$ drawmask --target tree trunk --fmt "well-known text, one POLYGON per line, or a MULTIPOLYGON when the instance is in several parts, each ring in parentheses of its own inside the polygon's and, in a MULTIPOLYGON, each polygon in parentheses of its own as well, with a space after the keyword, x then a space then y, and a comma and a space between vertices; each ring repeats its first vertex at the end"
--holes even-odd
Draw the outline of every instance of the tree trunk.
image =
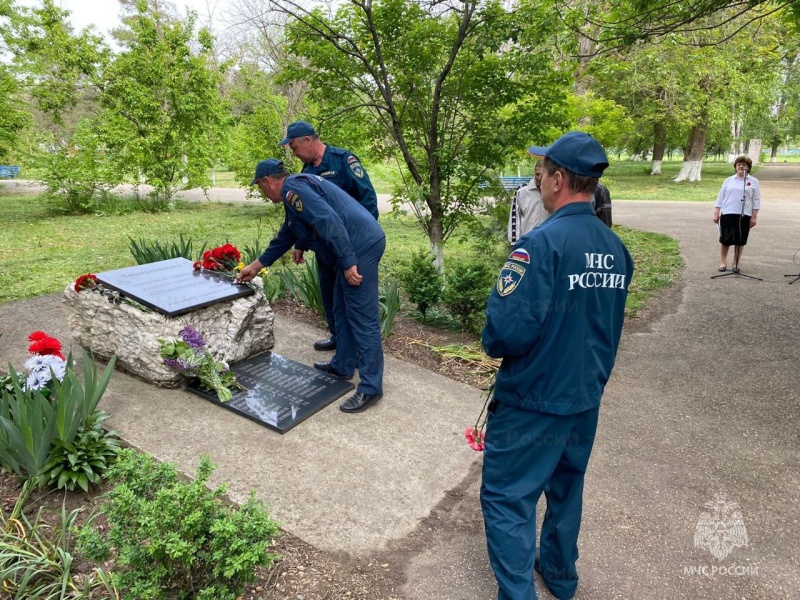
POLYGON ((441 274, 444 275, 443 242, 443 220, 441 214, 431 214, 430 227, 428 232, 429 240, 429 247, 434 259, 434 264, 441 274))
POLYGON ((658 122, 654 124, 654 140, 653 153, 651 165, 651 175, 662 175, 662 163, 666 146, 666 128, 664 122, 658 122))
POLYGON ((781 140, 778 136, 774 136, 772 140, 771 149, 771 153, 769 163, 773 163, 777 162, 777 153, 779 145, 781 140))
POLYGON ((689 137, 688 148, 685 152, 684 156, 684 160, 679 174, 675 177, 674 181, 678 182, 683 181, 700 181, 703 157, 704 155, 707 130, 707 126, 705 122, 700 122, 692 127, 689 137))

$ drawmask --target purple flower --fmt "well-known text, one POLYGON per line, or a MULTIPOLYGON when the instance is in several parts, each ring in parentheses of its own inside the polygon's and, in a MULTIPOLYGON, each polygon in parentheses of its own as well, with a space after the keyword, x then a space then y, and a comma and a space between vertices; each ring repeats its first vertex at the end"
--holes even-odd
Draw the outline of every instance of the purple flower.
POLYGON ((187 361, 181 358, 164 358, 164 364, 168 367, 177 371, 182 372, 190 369, 191 367, 187 361))
POLYGON ((206 342, 201 334, 194 328, 190 325, 186 325, 180 332, 180 336, 192 349, 199 350, 205 348, 206 342))

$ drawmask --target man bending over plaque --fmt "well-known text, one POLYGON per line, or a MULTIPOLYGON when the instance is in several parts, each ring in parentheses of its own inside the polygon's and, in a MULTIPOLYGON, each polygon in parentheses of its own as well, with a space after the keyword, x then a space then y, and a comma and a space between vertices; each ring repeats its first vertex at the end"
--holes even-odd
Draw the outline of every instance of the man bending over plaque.
POLYGON ((278 233, 261 256, 243 269, 237 279, 249 282, 263 267, 268 267, 291 248, 314 251, 320 261, 336 265, 337 271, 334 292, 334 312, 337 347, 331 362, 315 362, 313 367, 343 379, 351 379, 357 366, 361 380, 354 395, 340 405, 341 410, 348 413, 361 412, 382 398, 383 355, 380 330, 378 288, 378 266, 385 249, 385 234, 373 216, 360 204, 337 186, 316 175, 302 174, 290 175, 278 159, 266 159, 258 163, 252 185, 257 185, 265 197, 275 203, 283 203, 286 218, 278 233))

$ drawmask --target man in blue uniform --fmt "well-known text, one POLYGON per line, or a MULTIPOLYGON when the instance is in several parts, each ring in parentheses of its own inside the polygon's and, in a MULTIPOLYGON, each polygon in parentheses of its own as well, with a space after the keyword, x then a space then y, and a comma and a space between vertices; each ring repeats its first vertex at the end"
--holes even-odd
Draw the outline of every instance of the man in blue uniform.
MULTIPOLYGON (((326 145, 319 139, 313 126, 304 121, 298 121, 288 125, 286 137, 280 141, 278 145, 288 145, 296 157, 305 163, 301 172, 320 176, 341 188, 368 210, 374 218, 378 220, 377 196, 367 173, 356 156, 346 150, 326 145)), ((336 276, 336 269, 334 265, 325 261, 324 257, 317 255, 316 262, 319 275, 323 306, 331 335, 328 339, 315 342, 314 347, 318 350, 332 350, 336 348, 335 319, 333 313, 334 284, 336 276)), ((298 250, 293 255, 295 262, 302 262, 302 251, 298 250)))
POLYGON ((517 242, 504 265, 488 302, 482 343, 487 355, 502 359, 488 416, 481 497, 490 561, 499 586, 498 600, 531 600, 537 598, 532 573, 537 570, 554 596, 562 600, 574 597, 578 580, 575 564, 578 557, 577 543, 582 509, 583 482, 596 431, 601 396, 613 366, 621 334, 626 299, 633 268, 632 258, 621 240, 593 214, 592 193, 608 162, 601 145, 586 133, 569 132, 547 148, 533 147, 528 152, 543 157, 541 191, 544 207, 552 216, 517 242), (543 492, 548 502, 536 555, 536 505, 543 492))
POLYGON ((258 164, 252 184, 257 184, 265 197, 275 203, 282 203, 285 211, 285 220, 279 232, 259 258, 240 271, 239 280, 250 281, 262 267, 268 267, 293 246, 301 250, 311 250, 336 268, 334 296, 334 315, 338 337, 337 350, 331 361, 314 363, 314 367, 344 379, 351 379, 358 366, 360 381, 355 394, 339 406, 343 412, 361 412, 382 398, 383 356, 379 316, 378 281, 378 265, 385 249, 385 233, 366 209, 335 185, 318 176, 305 174, 289 175, 281 162, 275 159, 266 159, 258 164))

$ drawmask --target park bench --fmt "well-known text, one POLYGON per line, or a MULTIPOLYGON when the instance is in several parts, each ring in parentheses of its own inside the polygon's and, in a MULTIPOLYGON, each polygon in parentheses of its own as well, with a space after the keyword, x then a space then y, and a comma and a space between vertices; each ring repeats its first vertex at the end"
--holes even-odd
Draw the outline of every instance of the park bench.
POLYGON ((526 185, 531 181, 531 177, 506 176, 500 177, 500 181, 502 186, 505 190, 514 190, 521 186, 526 185))
POLYGON ((20 168, 19 166, 14 166, 0 165, 0 178, 15 178, 19 174, 20 168))
MULTIPOLYGON (((500 183, 503 189, 508 190, 515 190, 519 187, 528 184, 532 177, 504 176, 499 177, 500 183)), ((480 188, 485 188, 489 186, 489 181, 482 181, 479 185, 480 188)))

